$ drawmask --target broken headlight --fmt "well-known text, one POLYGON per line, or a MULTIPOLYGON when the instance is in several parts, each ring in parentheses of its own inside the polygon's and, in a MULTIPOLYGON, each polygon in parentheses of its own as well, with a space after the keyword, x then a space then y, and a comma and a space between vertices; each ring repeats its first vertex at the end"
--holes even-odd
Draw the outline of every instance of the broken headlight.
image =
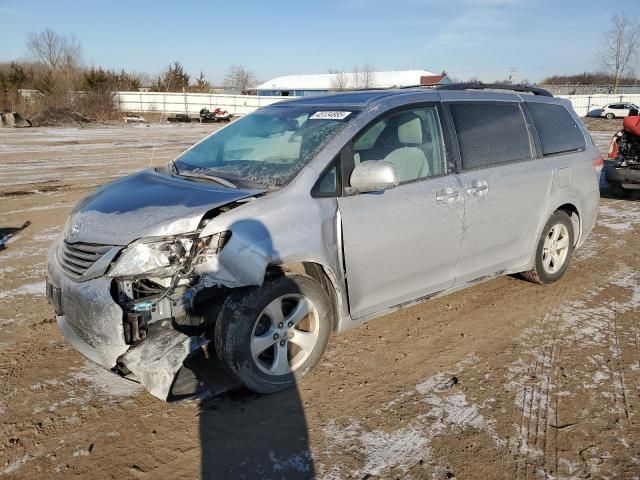
POLYGON ((161 276, 169 276, 183 269, 190 258, 195 245, 199 241, 198 234, 194 234, 167 238, 141 239, 129 245, 120 256, 108 273, 110 277, 132 276, 144 274, 155 274, 161 276))
POLYGON ((202 238, 196 233, 164 238, 150 238, 138 240, 127 247, 109 271, 107 275, 111 277, 123 277, 154 274, 161 277, 173 275, 186 267, 194 258, 198 260, 208 255, 213 255, 219 253, 231 236, 231 232, 226 231, 202 238))

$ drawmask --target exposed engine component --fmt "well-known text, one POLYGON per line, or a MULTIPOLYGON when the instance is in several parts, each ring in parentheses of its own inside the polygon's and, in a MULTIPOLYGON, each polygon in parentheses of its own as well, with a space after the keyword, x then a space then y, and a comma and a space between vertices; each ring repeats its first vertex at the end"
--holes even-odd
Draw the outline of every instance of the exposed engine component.
POLYGON ((640 115, 633 115, 625 118, 623 122, 623 129, 615 134, 610 145, 609 158, 614 160, 614 165, 605 170, 606 181, 616 190, 620 193, 630 189, 640 189, 640 115))

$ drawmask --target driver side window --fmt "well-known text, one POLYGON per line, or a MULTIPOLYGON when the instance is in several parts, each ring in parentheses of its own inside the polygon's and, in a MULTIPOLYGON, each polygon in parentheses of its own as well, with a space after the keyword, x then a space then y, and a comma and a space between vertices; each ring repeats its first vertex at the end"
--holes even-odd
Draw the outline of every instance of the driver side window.
POLYGON ((355 166, 364 161, 373 160, 378 161, 382 160, 394 164, 400 183, 443 174, 444 156, 442 136, 436 107, 421 107, 391 114, 382 118, 366 128, 355 139, 353 145, 353 162, 355 166))

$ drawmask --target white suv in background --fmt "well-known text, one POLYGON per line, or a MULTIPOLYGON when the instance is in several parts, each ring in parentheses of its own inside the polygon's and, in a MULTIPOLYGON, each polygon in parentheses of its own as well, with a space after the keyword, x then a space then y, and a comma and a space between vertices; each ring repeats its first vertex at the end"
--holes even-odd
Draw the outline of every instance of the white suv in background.
POLYGON ((608 119, 621 118, 629 116, 629 113, 632 108, 638 109, 640 110, 638 106, 632 103, 612 103, 604 106, 600 115, 601 117, 605 117, 608 119))

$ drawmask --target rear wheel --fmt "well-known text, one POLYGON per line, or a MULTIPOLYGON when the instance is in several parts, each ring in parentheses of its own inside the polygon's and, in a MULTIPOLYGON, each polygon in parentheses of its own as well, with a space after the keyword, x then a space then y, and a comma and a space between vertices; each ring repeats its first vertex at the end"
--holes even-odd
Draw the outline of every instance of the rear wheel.
POLYGON ((558 281, 563 275, 568 267, 573 252, 574 238, 573 225, 569 216, 565 211, 558 210, 552 215, 545 226, 540 237, 536 250, 534 267, 530 271, 522 273, 523 277, 532 282, 542 284, 549 284, 558 281))
POLYGON ((606 116, 607 119, 613 119, 615 118, 615 114, 611 113, 607 113, 606 116))
POLYGON ((246 387, 258 393, 271 393, 290 387, 318 363, 327 345, 332 323, 332 311, 329 297, 318 282, 307 276, 294 274, 265 280, 262 286, 243 289, 234 292, 224 305, 215 325, 215 344, 218 355, 227 369, 246 387))

